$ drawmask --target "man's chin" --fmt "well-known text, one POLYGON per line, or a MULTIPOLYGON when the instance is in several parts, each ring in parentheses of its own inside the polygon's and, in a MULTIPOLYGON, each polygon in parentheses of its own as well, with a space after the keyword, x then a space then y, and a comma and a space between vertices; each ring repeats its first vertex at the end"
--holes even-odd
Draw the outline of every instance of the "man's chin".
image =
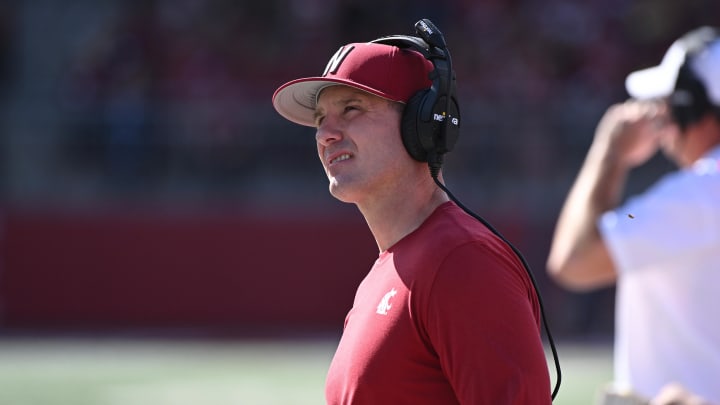
POLYGON ((357 199, 354 193, 346 186, 342 186, 335 182, 331 181, 329 187, 329 191, 332 196, 336 199, 342 202, 347 203, 356 203, 357 199))

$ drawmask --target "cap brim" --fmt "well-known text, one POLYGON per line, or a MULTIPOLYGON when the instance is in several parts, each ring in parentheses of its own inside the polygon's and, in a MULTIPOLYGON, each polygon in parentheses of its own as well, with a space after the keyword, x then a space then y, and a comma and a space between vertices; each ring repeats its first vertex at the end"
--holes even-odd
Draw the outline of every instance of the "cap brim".
POLYGON ((674 90, 679 68, 683 63, 685 56, 685 52, 677 41, 669 48, 660 65, 636 71, 631 73, 627 76, 625 84, 627 92, 631 97, 642 100, 669 96, 674 90))
POLYGON ((661 65, 655 67, 641 70, 631 73, 626 79, 626 90, 631 97, 641 100, 657 98, 669 96, 672 92, 674 88, 677 75, 677 70, 668 69, 661 65))
POLYGON ((390 96, 376 89, 345 79, 336 79, 325 77, 311 77, 293 80, 279 87, 275 92, 272 99, 273 105, 278 112, 285 118, 295 123, 306 126, 315 127, 315 111, 318 93, 323 89, 330 86, 339 85, 343 85, 355 88, 386 99, 393 100, 390 96))

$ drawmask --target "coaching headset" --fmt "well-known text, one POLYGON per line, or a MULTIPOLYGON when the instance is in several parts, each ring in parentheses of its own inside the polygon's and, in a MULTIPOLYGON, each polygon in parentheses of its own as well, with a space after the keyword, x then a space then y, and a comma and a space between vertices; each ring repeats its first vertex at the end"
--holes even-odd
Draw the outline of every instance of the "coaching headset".
POLYGON ((419 52, 434 65, 428 76, 432 83, 431 87, 418 92, 410 98, 405 107, 401 123, 401 134, 403 143, 411 157, 418 161, 428 162, 434 178, 441 167, 444 154, 452 150, 459 135, 460 115, 455 93, 455 77, 449 52, 443 35, 428 18, 415 23, 415 31, 418 36, 395 35, 382 37, 369 42, 394 46, 419 52))
POLYGON ((695 57, 712 43, 720 39, 720 32, 717 28, 703 27, 683 39, 686 52, 685 60, 679 69, 674 90, 669 99, 672 115, 679 127, 684 132, 689 125, 702 119, 707 113, 712 112, 720 118, 720 107, 716 106, 709 100, 705 86, 695 73, 690 65, 695 57))
POLYGON ((512 249, 522 263, 531 281, 537 295, 543 322, 553 356, 556 370, 556 383, 551 395, 554 400, 558 392, 561 381, 561 371, 558 356, 554 342, 545 314, 541 296, 530 268, 520 251, 487 221, 464 206, 437 177, 443 162, 443 155, 452 150, 459 136, 460 118, 459 109, 456 97, 456 78, 452 68, 452 61, 443 35, 429 19, 422 19, 415 24, 415 31, 418 36, 395 35, 382 37, 369 42, 384 44, 417 51, 433 64, 433 70, 427 75, 432 82, 431 88, 416 92, 405 105, 401 123, 401 135, 403 143, 410 156, 418 161, 427 162, 434 181, 461 209, 482 223, 512 249))

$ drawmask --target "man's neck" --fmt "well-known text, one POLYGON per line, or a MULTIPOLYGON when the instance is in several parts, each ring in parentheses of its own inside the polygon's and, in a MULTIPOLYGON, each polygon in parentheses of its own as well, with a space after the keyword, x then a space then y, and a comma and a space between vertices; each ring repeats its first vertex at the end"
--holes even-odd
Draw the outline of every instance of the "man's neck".
POLYGON ((430 185, 424 184, 420 189, 400 191, 364 204, 357 204, 372 233, 381 252, 386 250, 419 227, 435 210, 439 206, 449 200, 448 196, 434 184, 430 185))

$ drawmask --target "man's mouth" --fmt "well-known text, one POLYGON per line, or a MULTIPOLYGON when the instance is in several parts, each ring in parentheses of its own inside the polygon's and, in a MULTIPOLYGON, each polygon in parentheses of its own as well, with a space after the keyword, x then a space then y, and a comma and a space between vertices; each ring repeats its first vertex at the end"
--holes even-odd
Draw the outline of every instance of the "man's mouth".
POLYGON ((347 153, 344 153, 330 160, 329 163, 331 165, 348 159, 352 156, 351 155, 347 153))

